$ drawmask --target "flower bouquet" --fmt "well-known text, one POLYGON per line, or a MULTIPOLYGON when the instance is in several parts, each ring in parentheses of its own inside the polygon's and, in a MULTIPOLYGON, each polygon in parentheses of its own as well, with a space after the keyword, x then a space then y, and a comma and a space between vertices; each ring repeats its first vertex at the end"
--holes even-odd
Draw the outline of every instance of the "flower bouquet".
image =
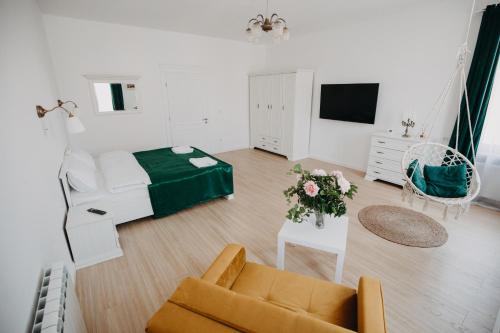
POLYGON ((324 214, 332 215, 336 217, 344 215, 346 211, 345 197, 352 199, 357 190, 357 186, 349 182, 343 175, 341 171, 332 171, 331 175, 320 169, 316 169, 311 172, 303 169, 301 165, 297 163, 288 174, 296 174, 297 178, 297 184, 288 188, 284 193, 288 203, 291 204, 292 198, 297 196, 297 202, 288 211, 287 218, 293 222, 297 223, 301 223, 313 213, 315 214, 316 218, 315 226, 321 230, 324 226, 324 214))

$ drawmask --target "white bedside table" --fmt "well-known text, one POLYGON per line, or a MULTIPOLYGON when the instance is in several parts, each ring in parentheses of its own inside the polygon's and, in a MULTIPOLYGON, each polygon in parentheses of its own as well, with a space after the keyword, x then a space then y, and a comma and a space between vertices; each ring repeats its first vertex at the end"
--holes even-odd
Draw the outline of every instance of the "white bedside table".
POLYGON ((69 208, 66 224, 66 229, 71 249, 75 263, 77 269, 89 266, 107 260, 122 256, 123 254, 118 238, 119 237, 113 220, 113 214, 110 206, 100 203, 90 203, 83 205, 69 208), (104 215, 99 215, 87 212, 88 208, 95 208, 108 212, 104 215))
POLYGON ((348 227, 348 218, 344 216, 337 218, 325 216, 325 225, 324 229, 318 230, 308 221, 300 223, 294 223, 288 220, 283 225, 278 235, 277 269, 284 270, 285 264, 285 244, 286 242, 332 253, 337 254, 337 260, 335 272, 335 283, 341 283, 345 255, 348 227))

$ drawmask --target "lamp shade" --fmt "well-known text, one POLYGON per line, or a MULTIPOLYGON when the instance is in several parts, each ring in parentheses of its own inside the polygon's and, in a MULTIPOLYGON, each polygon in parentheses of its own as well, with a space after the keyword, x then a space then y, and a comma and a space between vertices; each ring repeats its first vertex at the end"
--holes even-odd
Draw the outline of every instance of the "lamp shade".
POLYGON ((85 128, 79 118, 73 115, 72 115, 67 118, 67 128, 69 133, 72 134, 80 133, 85 131, 85 128))

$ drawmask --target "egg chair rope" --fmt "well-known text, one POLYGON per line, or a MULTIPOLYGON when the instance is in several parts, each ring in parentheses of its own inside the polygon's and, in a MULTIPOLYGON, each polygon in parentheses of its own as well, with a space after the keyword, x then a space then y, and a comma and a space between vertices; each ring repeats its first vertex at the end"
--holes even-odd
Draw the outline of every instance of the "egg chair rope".
POLYGON ((475 147, 473 140, 473 131, 471 123, 470 110, 466 81, 465 68, 467 60, 467 56, 470 52, 468 48, 468 42, 471 24, 475 9, 476 0, 473 0, 464 44, 461 47, 457 54, 457 64, 455 69, 426 119, 422 128, 422 133, 428 133, 424 142, 415 144, 406 151, 402 159, 402 169, 406 182, 403 188, 403 202, 407 199, 412 206, 415 197, 421 198, 425 200, 423 209, 425 210, 430 200, 444 205, 444 211, 443 218, 446 219, 449 207, 457 207, 455 218, 467 211, 472 200, 478 195, 480 188, 480 180, 479 175, 473 163, 462 154, 457 150, 458 144, 458 135, 456 135, 455 142, 455 147, 450 147, 439 143, 429 142, 430 135, 438 118, 442 111, 448 99, 451 90, 458 79, 460 89, 456 127, 458 132, 460 124, 460 110, 462 95, 462 90, 466 106, 468 124, 471 141, 472 157, 474 163, 475 147), (418 168, 425 165, 434 166, 456 166, 466 164, 466 180, 467 192, 466 196, 453 198, 428 195, 417 187, 412 181, 414 174, 418 168), (414 160, 419 161, 410 174, 408 174, 408 168, 414 160))

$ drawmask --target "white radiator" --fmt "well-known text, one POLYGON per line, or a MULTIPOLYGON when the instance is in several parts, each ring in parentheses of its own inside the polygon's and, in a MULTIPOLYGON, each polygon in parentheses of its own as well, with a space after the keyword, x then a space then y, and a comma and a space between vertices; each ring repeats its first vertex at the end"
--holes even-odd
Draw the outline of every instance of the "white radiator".
POLYGON ((44 269, 42 276, 42 280, 36 307, 34 323, 32 333, 86 333, 87 331, 73 283, 66 267, 62 264, 55 264, 44 269))

